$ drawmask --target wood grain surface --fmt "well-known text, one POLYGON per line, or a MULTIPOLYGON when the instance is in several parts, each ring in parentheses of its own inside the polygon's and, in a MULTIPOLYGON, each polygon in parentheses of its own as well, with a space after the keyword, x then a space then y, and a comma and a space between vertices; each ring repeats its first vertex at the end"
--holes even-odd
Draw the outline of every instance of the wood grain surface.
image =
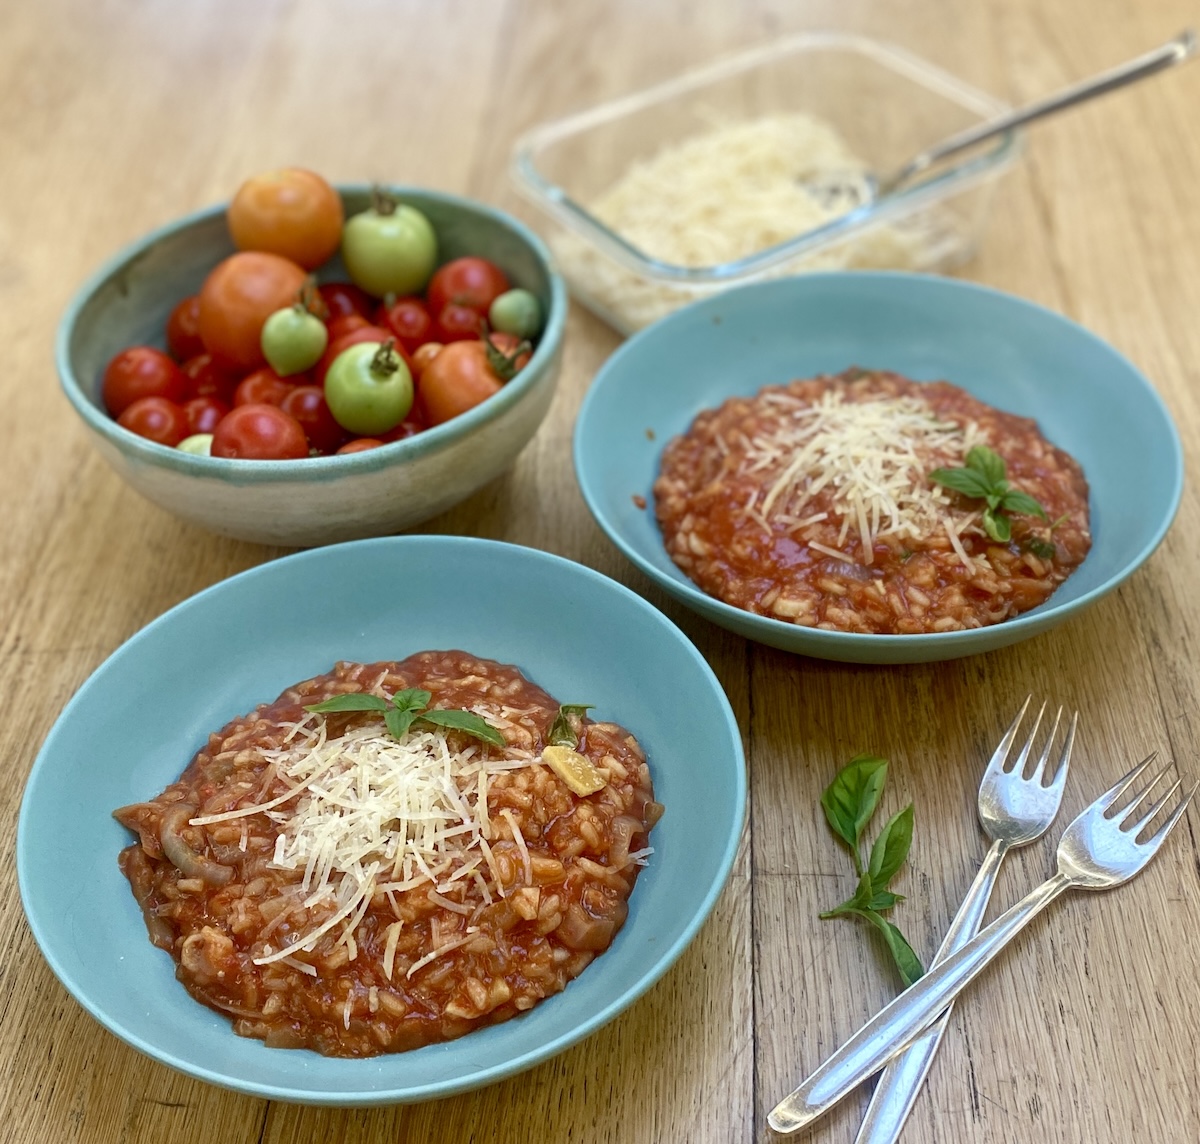
MULTIPOLYGON (((1199 778, 1200 499, 1191 485, 1166 543, 1124 587, 1066 626, 1011 649, 948 664, 884 669, 819 663, 749 644, 681 610, 626 564, 589 519, 570 473, 570 430, 586 387, 619 338, 577 306, 570 316, 564 377, 547 423, 508 475, 420 531, 504 538, 578 559, 647 595, 694 639, 726 687, 748 746, 753 810, 737 867, 712 919, 666 979, 609 1027, 549 1063, 480 1092, 419 1106, 350 1111, 287 1106, 227 1093, 159 1066, 105 1032, 60 986, 37 951, 18 901, 13 847, 21 790, 40 743, 71 693, 124 640, 181 599, 284 552, 212 537, 141 500, 98 459, 58 388, 51 353, 56 323, 74 289, 105 257, 147 230, 228 195, 248 174, 277 165, 308 165, 336 181, 395 180, 465 192, 525 214, 505 178, 513 138, 533 123, 646 84, 719 53, 804 28, 848 28, 897 42, 1006 99, 1027 99, 1163 41, 1197 16, 1184 0, 808 0, 618 0, 191 0, 0 2, 0 467, 4 528, 0 557, 0 767, 0 1140, 17 1144, 213 1144, 545 1142, 736 1142, 766 1139, 765 1112, 831 1049, 894 994, 897 983, 876 938, 845 920, 818 922, 817 913, 850 893, 852 878, 817 809, 818 795, 840 762, 865 749, 892 760, 885 811, 915 802, 917 832, 895 917, 928 960, 985 850, 974 816, 975 789, 986 755, 1028 692, 1080 709, 1083 726, 1065 810, 1073 812, 1151 748, 1199 778)), ((1033 925, 961 1004, 904 1139, 929 1144, 1200 1140, 1200 888, 1195 811, 1145 876, 1110 896, 1075 896, 1033 925)), ((1127 354, 1159 388, 1194 464, 1200 437, 1200 70, 1194 66, 1044 125, 1001 190, 981 253, 963 274, 1067 313, 1127 354)), ((1053 842, 1015 853, 996 893, 1005 906, 1050 871, 1053 842)), ((865 1092, 812 1132, 812 1140, 852 1141, 865 1092)))

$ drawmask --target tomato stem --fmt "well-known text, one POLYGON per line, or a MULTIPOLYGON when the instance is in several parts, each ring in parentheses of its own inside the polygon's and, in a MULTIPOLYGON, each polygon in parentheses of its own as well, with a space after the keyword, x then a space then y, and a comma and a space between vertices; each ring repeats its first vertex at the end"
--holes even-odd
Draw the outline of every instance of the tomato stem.
POLYGON ((370 367, 372 373, 378 373, 388 377, 399 369, 401 359, 395 348, 396 340, 390 338, 381 345, 372 359, 370 367))
POLYGON ((533 348, 531 341, 523 340, 514 348, 511 354, 507 354, 493 342, 490 329, 486 320, 480 320, 480 335, 485 345, 488 364, 499 380, 503 383, 510 381, 519 371, 518 360, 522 355, 532 352, 533 348))
POLYGON ((298 292, 297 300, 293 307, 300 313, 309 313, 324 321, 329 318, 329 311, 318 289, 315 277, 310 275, 305 280, 298 292))
POLYGON ((379 216, 389 216, 393 214, 399 204, 395 196, 379 185, 374 185, 371 190, 371 206, 379 216))

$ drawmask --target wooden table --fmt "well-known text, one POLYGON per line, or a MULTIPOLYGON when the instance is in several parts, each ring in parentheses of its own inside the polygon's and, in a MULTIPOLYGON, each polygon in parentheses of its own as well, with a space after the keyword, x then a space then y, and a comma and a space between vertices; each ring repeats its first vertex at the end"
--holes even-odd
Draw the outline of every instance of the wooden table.
MULTIPOLYGON (((880 669, 813 662, 749 644, 680 610, 631 569, 591 523, 570 476, 570 428, 589 381, 618 339, 582 309, 571 313, 564 377, 548 422, 508 475, 422 530, 503 538, 571 556, 647 594, 695 640, 724 683, 747 741, 753 808, 740 859, 715 915, 680 962, 650 994, 599 1034, 535 1070, 477 1093, 422 1106, 346 1111, 301 1108, 225 1093, 153 1063, 103 1031, 62 989, 40 957, 21 915, 12 853, 21 787, 43 736, 75 688, 126 638, 190 593, 283 552, 209 536, 139 499, 100 462, 57 388, 50 348, 57 318, 83 277, 120 246, 172 217, 226 197, 251 172, 297 162, 343 182, 374 178, 450 188, 521 210, 504 177, 513 137, 536 121, 639 86, 720 52, 801 28, 843 27, 894 40, 1012 101, 1031 97, 1163 41, 1196 16, 1184 0, 986 0, 813 0, 809 3, 625 0, 619 3, 194 0, 190 3, 6 3, 0 16, 0 343, 5 349, 0 455, 6 536, 0 556, 0 695, 4 696, 0 901, 0 1139, 21 1144, 356 1141, 714 1142, 760 1140, 771 1104, 896 990, 879 941, 848 921, 818 922, 816 914, 850 892, 847 863, 817 813, 818 794, 840 763, 863 749, 892 759, 885 811, 916 803, 916 836, 896 918, 928 959, 984 852, 972 807, 985 757, 1026 692, 1081 709, 1083 725, 1066 807, 1072 813, 1149 748, 1164 751, 1190 776, 1200 771, 1200 671, 1192 654, 1199 627, 1200 501, 1191 488, 1163 548, 1119 591, 1063 628, 1001 653, 941 665, 880 669)), ((1195 1140, 1200 1137, 1200 895, 1195 811, 1147 875, 1108 898, 1074 897, 1029 930, 961 1005, 905 1138, 914 1142, 1195 1140)), ((1001 192, 986 243, 966 275, 1068 313, 1133 358, 1164 395, 1193 461, 1200 446, 1200 67, 1191 68, 1044 126, 1001 192)), ((1050 869, 1051 841, 1015 854, 996 894, 1008 904, 1050 869)), ((866 1097, 849 1102, 811 1138, 851 1141, 866 1097)))

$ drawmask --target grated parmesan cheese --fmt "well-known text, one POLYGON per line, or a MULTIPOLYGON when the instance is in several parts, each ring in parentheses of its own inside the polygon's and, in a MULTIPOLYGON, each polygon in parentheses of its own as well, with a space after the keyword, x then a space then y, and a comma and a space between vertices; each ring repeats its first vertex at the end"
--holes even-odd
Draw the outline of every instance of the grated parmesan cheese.
MULTIPOLYGON (((863 176, 867 166, 828 122, 800 113, 726 123, 665 148, 651 158, 633 165, 615 184, 587 206, 591 213, 643 253, 662 262, 689 267, 710 267, 729 263, 796 238, 846 213, 850 204, 828 202, 809 188, 824 175, 854 178, 863 176)), ((554 242, 563 268, 582 297, 627 333, 661 318, 678 307, 726 287, 719 285, 677 285, 647 280, 573 234, 563 234, 554 242)), ((778 276, 802 270, 855 268, 930 269, 948 257, 948 237, 912 220, 905 225, 879 224, 830 247, 771 268, 765 275, 778 276)))
MULTIPOLYGON (((388 734, 381 721, 364 723, 331 740, 324 717, 315 713, 298 725, 285 747, 263 752, 289 790, 264 802, 192 820, 198 825, 264 813, 280 827, 271 863, 275 868, 303 871, 299 887, 306 906, 333 910, 323 922, 281 950, 265 951, 255 964, 287 960, 298 950, 312 951, 319 937, 345 922, 337 944, 345 944, 352 961, 358 952, 353 934, 376 894, 389 895, 428 883, 436 900, 457 911, 460 905, 439 895, 486 863, 498 891, 503 893, 486 835, 492 831, 485 802, 489 776, 534 764, 526 751, 488 752, 475 745, 453 750, 443 729, 411 730, 399 741, 388 734)), ((390 979, 401 923, 396 921, 387 930, 383 970, 390 979)), ((524 839, 509 816, 519 847, 524 851, 524 839)))
MULTIPOLYGON (((880 537, 915 538, 943 529, 960 560, 972 567, 949 512, 950 498, 945 489, 928 481, 928 473, 939 466, 959 466, 969 449, 985 441, 975 424, 964 426, 940 420, 925 402, 910 395, 848 402, 841 391, 830 389, 813 404, 785 394, 773 395, 780 416, 776 425, 750 441, 743 472, 774 476, 751 500, 747 509, 762 519, 787 523, 799 520, 814 498, 828 488, 833 509, 843 517, 837 544, 843 545, 853 529, 862 563, 871 565, 875 540, 880 537)), ((837 559, 853 559, 852 554, 811 541, 809 546, 837 559)), ((808 520, 826 519, 824 513, 809 515, 808 520)))

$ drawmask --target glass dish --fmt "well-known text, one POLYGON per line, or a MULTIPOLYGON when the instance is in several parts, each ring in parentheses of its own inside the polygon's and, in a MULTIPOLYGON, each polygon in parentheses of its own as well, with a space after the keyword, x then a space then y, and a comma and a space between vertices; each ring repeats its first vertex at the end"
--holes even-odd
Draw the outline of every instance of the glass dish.
POLYGON ((866 38, 832 33, 807 33, 722 59, 662 84, 534 128, 516 143, 510 171, 519 189, 544 212, 548 239, 574 296, 625 335, 690 302, 746 282, 816 269, 872 268, 946 271, 968 261, 977 247, 997 179, 1019 158, 1024 138, 1012 131, 918 184, 731 261, 699 266, 662 261, 596 215, 590 206, 630 170, 674 144, 722 125, 803 112, 832 126, 868 171, 889 172, 930 144, 1008 109, 1005 104, 901 49, 866 38))

